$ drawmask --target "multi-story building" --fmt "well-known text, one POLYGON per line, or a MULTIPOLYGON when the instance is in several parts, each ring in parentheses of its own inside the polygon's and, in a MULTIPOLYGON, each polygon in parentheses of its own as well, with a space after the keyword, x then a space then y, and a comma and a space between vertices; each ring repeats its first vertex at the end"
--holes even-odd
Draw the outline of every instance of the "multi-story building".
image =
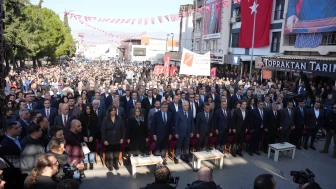
POLYGON ((139 62, 148 61, 154 64, 161 63, 163 62, 163 59, 166 52, 170 51, 175 52, 179 50, 179 40, 174 40, 172 35, 170 37, 171 33, 169 36, 167 34, 167 39, 162 39, 146 37, 143 37, 139 39, 126 39, 122 41, 122 46, 121 44, 118 48, 120 53, 119 54, 121 58, 121 60, 126 61, 137 61, 139 62), (169 38, 172 37, 171 39, 169 38))
POLYGON ((193 25, 194 20, 192 19, 194 18, 193 15, 192 10, 194 10, 194 5, 190 4, 185 4, 187 5, 181 5, 180 8, 180 31, 179 42, 180 40, 179 47, 180 52, 181 50, 182 52, 183 48, 193 51, 193 43, 192 45, 193 39, 193 29, 194 29, 193 25))

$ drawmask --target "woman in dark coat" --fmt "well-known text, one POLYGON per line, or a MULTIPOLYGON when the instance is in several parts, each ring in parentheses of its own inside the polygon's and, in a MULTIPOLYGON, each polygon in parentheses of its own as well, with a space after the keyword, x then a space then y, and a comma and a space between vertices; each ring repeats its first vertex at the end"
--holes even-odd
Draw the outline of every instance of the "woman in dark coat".
POLYGON ((148 141, 148 128, 144 121, 144 118, 140 109, 141 108, 134 108, 133 113, 131 117, 128 121, 128 138, 127 142, 129 143, 129 153, 134 156, 139 155, 144 155, 146 150, 146 145, 148 141))
POLYGON ((82 111, 81 116, 80 114, 80 119, 82 126, 82 131, 80 135, 81 136, 81 140, 85 142, 90 150, 91 152, 88 154, 86 154, 84 160, 83 159, 85 169, 87 169, 87 163, 90 163, 90 167, 91 171, 93 168, 93 164, 95 156, 96 148, 96 142, 95 144, 96 136, 96 132, 98 128, 98 119, 96 114, 94 113, 92 105, 91 104, 86 106, 85 111, 82 111))
POLYGON ((120 144, 122 144, 125 136, 125 127, 124 123, 122 119, 116 115, 116 108, 116 106, 109 107, 108 112, 109 112, 107 116, 103 119, 101 127, 101 135, 102 141, 105 146, 106 150, 106 165, 110 172, 111 171, 113 170, 113 166, 116 170, 119 170, 118 161, 119 160, 120 144))

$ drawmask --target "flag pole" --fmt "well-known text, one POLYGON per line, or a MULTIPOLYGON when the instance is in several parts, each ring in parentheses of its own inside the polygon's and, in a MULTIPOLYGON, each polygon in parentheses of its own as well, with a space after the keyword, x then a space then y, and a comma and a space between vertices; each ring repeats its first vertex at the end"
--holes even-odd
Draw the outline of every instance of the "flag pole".
MULTIPOLYGON (((253 62, 254 48, 255 34, 256 20, 256 16, 257 10, 255 10, 254 15, 253 30, 252 36, 252 40, 251 55, 250 66, 249 75, 249 79, 252 79, 252 68, 253 62)), ((257 5, 257 0, 255 0, 255 4, 257 5)))

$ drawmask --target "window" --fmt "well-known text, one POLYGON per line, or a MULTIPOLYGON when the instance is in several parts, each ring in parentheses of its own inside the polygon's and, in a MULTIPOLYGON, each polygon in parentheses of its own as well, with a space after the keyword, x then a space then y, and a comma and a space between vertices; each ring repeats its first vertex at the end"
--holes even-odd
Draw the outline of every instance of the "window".
POLYGON ((211 49, 209 50, 214 51, 217 49, 217 40, 212 40, 211 43, 211 48, 210 46, 211 49))
POLYGON ((196 31, 200 31, 201 29, 202 19, 197 19, 196 22, 196 28, 195 26, 196 31))
POLYGON ((231 46, 234 47, 239 47, 239 33, 233 33, 232 36, 232 41, 231 44, 232 42, 231 46))
POLYGON ((281 33, 282 32, 272 32, 272 39, 271 48, 271 52, 279 52, 280 45, 281 33))
POLYGON ((195 45, 195 50, 200 50, 200 41, 199 40, 200 39, 196 40, 195 45))
POLYGON ((209 41, 208 43, 208 41, 204 41, 203 45, 203 49, 204 51, 208 50, 209 41))
POLYGON ((274 20, 279 20, 283 19, 284 7, 284 2, 285 4, 284 0, 276 0, 276 2, 274 14, 274 20))

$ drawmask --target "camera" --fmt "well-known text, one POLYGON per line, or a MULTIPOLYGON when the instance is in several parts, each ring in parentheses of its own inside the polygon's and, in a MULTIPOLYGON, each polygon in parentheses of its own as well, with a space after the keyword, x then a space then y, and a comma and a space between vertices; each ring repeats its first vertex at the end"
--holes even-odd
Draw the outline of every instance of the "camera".
POLYGON ((169 184, 173 184, 177 185, 180 179, 180 177, 170 177, 169 182, 169 184))
POLYGON ((64 174, 61 179, 63 180, 66 179, 72 179, 74 175, 75 172, 79 170, 78 169, 77 167, 73 167, 68 164, 65 164, 63 168, 63 172, 64 174))
POLYGON ((292 171, 291 170, 290 175, 293 176, 293 181, 298 184, 302 185, 306 183, 314 181, 315 176, 314 173, 307 168, 305 171, 292 171))

